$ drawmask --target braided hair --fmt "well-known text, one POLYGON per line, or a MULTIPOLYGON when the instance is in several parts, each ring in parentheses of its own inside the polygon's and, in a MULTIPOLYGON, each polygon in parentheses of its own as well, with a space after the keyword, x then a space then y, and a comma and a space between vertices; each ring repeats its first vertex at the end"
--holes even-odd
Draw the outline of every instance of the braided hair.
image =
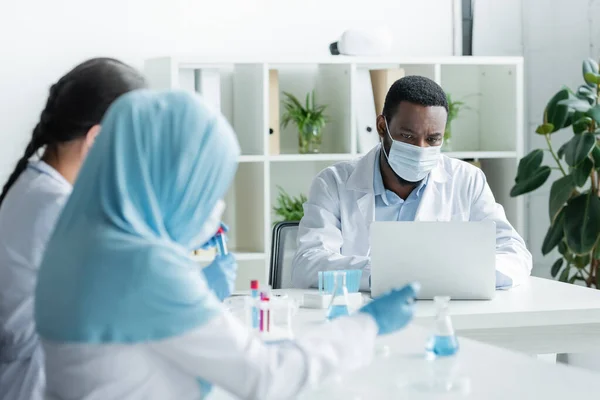
POLYGON ((145 88, 147 84, 143 76, 133 68, 117 60, 109 58, 94 58, 80 64, 61 78, 58 82, 51 86, 47 102, 23 155, 17 163, 15 168, 5 184, 0 195, 0 207, 3 202, 9 190, 27 166, 30 158, 34 156, 41 148, 53 146, 84 137, 93 126, 99 124, 104 114, 112 102, 121 95, 135 89, 145 88))

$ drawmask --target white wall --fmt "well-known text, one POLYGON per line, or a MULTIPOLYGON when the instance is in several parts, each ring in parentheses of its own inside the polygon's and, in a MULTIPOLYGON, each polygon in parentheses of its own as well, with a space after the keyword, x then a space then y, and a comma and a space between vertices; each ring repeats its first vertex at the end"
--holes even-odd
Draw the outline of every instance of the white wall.
POLYGON ((214 55, 219 54, 253 55, 328 54, 328 46, 344 29, 357 26, 387 25, 395 35, 394 55, 449 55, 452 51, 452 6, 450 0, 309 0, 93 0, 30 0, 8 1, 1 0, 0 5, 0 48, 2 60, 0 66, 0 181, 4 181, 24 147, 43 105, 49 86, 75 64, 87 58, 100 55, 116 57, 141 68, 144 58, 185 53, 214 55))

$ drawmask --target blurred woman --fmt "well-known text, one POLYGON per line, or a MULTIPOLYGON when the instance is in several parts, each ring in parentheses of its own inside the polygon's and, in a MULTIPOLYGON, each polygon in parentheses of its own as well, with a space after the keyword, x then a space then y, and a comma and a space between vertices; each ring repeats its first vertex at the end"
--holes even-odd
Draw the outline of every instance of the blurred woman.
POLYGON ((49 236, 60 213, 88 151, 100 129, 100 121, 110 104, 121 95, 134 89, 145 87, 145 80, 136 70, 116 60, 105 58, 95 58, 80 64, 52 85, 45 107, 22 156, 5 185, 0 196, 0 398, 14 400, 37 400, 43 398, 44 377, 43 356, 34 327, 33 314, 33 297, 39 265, 49 236), (40 159, 33 158, 39 151, 44 151, 40 159))
MULTIPOLYGON (((192 250, 207 242, 219 227, 224 197, 236 172, 239 147, 232 129, 220 114, 216 114, 194 95, 181 92, 135 91, 116 101, 103 120, 103 134, 97 139, 50 241, 40 270, 36 298, 36 322, 46 355, 48 397, 52 399, 107 400, 200 399, 214 383, 242 399, 287 399, 335 372, 341 372, 366 365, 372 357, 376 335, 397 331, 410 321, 413 310, 408 301, 416 296, 417 286, 409 286, 374 300, 354 315, 324 324, 299 340, 267 345, 227 311, 206 283, 205 274, 200 274, 190 255, 192 250)), ((221 274, 221 280, 228 281, 227 274, 221 274)))

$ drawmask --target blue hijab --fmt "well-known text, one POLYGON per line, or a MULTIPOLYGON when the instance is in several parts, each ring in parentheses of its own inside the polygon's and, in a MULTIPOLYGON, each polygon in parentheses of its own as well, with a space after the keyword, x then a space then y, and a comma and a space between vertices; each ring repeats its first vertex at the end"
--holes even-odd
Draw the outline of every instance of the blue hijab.
POLYGON ((130 343, 161 339, 180 334, 200 326, 222 310, 222 306, 210 291, 198 267, 190 257, 191 251, 203 244, 199 234, 232 182, 237 166, 239 147, 232 128, 222 116, 208 107, 195 95, 180 91, 158 92, 143 90, 124 95, 112 105, 102 122, 102 130, 88 156, 48 245, 39 273, 35 299, 35 320, 41 338, 62 342, 103 343, 130 343))

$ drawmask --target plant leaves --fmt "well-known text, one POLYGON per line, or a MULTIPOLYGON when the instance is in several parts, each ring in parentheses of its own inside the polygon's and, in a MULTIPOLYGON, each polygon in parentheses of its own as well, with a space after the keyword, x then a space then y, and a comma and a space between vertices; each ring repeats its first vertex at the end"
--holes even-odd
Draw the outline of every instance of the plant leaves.
POLYGON ((590 72, 586 72, 584 75, 584 80, 590 85, 598 84, 598 74, 597 74, 590 72))
POLYGON ((568 280, 570 270, 570 266, 567 266, 563 271, 560 276, 559 279, 559 281, 563 282, 567 282, 568 280))
POLYGON ((599 72, 599 68, 598 64, 595 60, 590 58, 591 59, 584 60, 582 63, 582 73, 584 77, 584 78, 588 84, 594 83, 596 82, 590 82, 586 79, 586 75, 587 73, 598 74, 599 72))
POLYGON ((584 132, 589 130, 589 129, 592 124, 592 118, 588 117, 589 116, 584 116, 578 120, 574 123, 573 124, 573 130, 575 134, 580 134, 584 132))
POLYGON ((579 255, 574 257, 573 259, 573 263, 575 267, 580 269, 585 267, 590 264, 591 258, 590 254, 586 254, 584 255, 579 255))
POLYGON ((592 150, 591 154, 594 164, 594 168, 596 169, 600 169, 600 146, 599 148, 597 143, 592 150))
POLYGON ((599 123, 600 123, 600 104, 592 107, 586 114, 590 117, 595 121, 599 123))
POLYGON ((549 205, 550 221, 553 222, 558 213, 566 203, 571 196, 575 187, 572 176, 568 175, 557 180, 553 183, 551 187, 549 201, 549 205))
POLYGON ((594 168, 594 164, 592 160, 587 156, 578 166, 574 167, 572 171, 573 179, 574 183, 579 187, 583 187, 590 177, 591 172, 594 168))
POLYGON ((542 254, 547 255, 551 251, 563 240, 564 234, 564 226, 565 220, 564 213, 565 212, 561 211, 556 218, 554 222, 550 227, 547 232, 543 242, 542 249, 542 254))
POLYGON ((594 259, 598 260, 599 258, 600 260, 600 243, 598 243, 595 248, 594 255, 594 259))
POLYGON ((540 125, 537 127, 535 132, 542 135, 550 134, 550 133, 554 132, 554 125, 550 123, 545 123, 541 125, 540 125))
POLYGON ((558 158, 561 159, 563 158, 565 149, 567 146, 568 142, 566 142, 558 149, 557 154, 558 158))
POLYGON ((554 263, 551 268, 550 274, 554 279, 562 267, 564 262, 563 258, 558 258, 554 263))
POLYGON ((594 246, 600 234, 600 198, 594 193, 589 192, 577 196, 569 200, 564 210, 565 215, 564 228, 564 233, 568 247, 576 254, 585 254, 590 252, 594 246))
POLYGON ((543 185, 547 180, 551 173, 551 168, 547 166, 542 166, 536 170, 531 173, 527 178, 521 178, 520 182, 516 183, 512 188, 510 192, 510 197, 516 197, 520 195, 528 193, 537 189, 543 185))
POLYGON ((587 112, 591 107, 590 103, 586 100, 583 100, 579 98, 575 97, 571 97, 568 99, 559 101, 557 106, 564 106, 568 107, 568 109, 576 111, 585 112, 587 112))
MULTIPOLYGON (((587 85, 581 85, 578 89, 575 96, 581 99, 586 100, 592 105, 595 104, 596 96, 596 91, 589 86, 587 85)), ((596 87, 596 85, 593 86, 596 87)))
POLYGON ((543 162, 544 152, 540 149, 535 149, 521 159, 518 166, 517 175, 514 182, 516 183, 511 192, 511 196, 517 196, 534 190, 541 186, 547 179, 550 173, 550 168, 546 166, 541 166, 542 160, 543 162))
POLYGON ((544 113, 544 124, 549 123, 553 125, 553 133, 567 126, 566 122, 571 112, 567 106, 559 103, 563 101, 567 100, 571 97, 568 89, 562 89, 553 96, 547 104, 544 113))
POLYGON ((569 166, 575 166, 582 162, 589 155, 593 148, 596 142, 595 136, 588 132, 580 135, 576 135, 571 138, 567 143, 564 149, 565 160, 569 166))

